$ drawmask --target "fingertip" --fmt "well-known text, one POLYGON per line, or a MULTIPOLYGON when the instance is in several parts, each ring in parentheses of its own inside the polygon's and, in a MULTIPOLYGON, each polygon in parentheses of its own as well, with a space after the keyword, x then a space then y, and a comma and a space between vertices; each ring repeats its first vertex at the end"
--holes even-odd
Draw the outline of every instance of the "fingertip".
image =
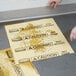
POLYGON ((54 8, 54 3, 53 3, 51 4, 49 5, 54 8))
POLYGON ((55 8, 58 6, 55 4, 54 7, 55 8))

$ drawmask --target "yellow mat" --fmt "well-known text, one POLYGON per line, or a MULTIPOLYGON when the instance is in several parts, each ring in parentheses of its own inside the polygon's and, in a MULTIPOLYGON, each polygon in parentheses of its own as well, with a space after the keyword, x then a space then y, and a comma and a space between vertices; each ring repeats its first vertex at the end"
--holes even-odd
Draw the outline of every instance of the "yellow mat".
POLYGON ((9 55, 11 51, 11 50, 9 47, 8 49, 2 50, 0 52, 0 76, 40 76, 33 64, 30 62, 22 63, 18 65, 14 64, 14 60, 12 59, 12 55, 9 55))
POLYGON ((7 25, 5 27, 9 42, 11 47, 15 62, 17 64, 21 62, 30 61, 34 61, 43 59, 55 57, 60 56, 67 54, 69 54, 74 53, 73 49, 71 47, 64 36, 59 28, 53 18, 49 18, 47 19, 42 19, 34 21, 19 23, 15 24, 7 25))

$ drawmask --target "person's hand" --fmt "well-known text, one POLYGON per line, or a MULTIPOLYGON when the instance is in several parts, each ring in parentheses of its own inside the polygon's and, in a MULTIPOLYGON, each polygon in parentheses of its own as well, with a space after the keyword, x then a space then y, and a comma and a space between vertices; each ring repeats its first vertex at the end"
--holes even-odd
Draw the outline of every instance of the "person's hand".
POLYGON ((49 2, 49 6, 54 7, 54 8, 62 1, 60 0, 50 0, 49 2))
POLYGON ((74 27, 71 32, 70 35, 70 39, 71 41, 76 39, 76 27, 74 27))

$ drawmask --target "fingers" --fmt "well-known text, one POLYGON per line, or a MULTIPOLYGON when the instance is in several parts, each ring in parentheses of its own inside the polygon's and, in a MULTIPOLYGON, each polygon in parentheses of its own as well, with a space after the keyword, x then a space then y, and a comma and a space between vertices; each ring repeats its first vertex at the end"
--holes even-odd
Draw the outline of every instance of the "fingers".
POLYGON ((71 41, 76 39, 76 27, 74 27, 71 32, 70 37, 70 39, 71 41))
POLYGON ((70 37, 71 42, 72 41, 76 39, 76 35, 75 34, 71 34, 70 37))
POLYGON ((54 6, 55 9, 59 3, 55 3, 54 6))
POLYGON ((50 0, 49 5, 50 6, 54 8, 56 8, 58 4, 59 4, 61 0, 50 0))
POLYGON ((50 6, 53 7, 55 6, 56 2, 54 2, 54 1, 50 3, 50 6))
POLYGON ((53 1, 49 3, 49 6, 53 7, 54 9, 57 5, 58 4, 54 1, 53 1))

